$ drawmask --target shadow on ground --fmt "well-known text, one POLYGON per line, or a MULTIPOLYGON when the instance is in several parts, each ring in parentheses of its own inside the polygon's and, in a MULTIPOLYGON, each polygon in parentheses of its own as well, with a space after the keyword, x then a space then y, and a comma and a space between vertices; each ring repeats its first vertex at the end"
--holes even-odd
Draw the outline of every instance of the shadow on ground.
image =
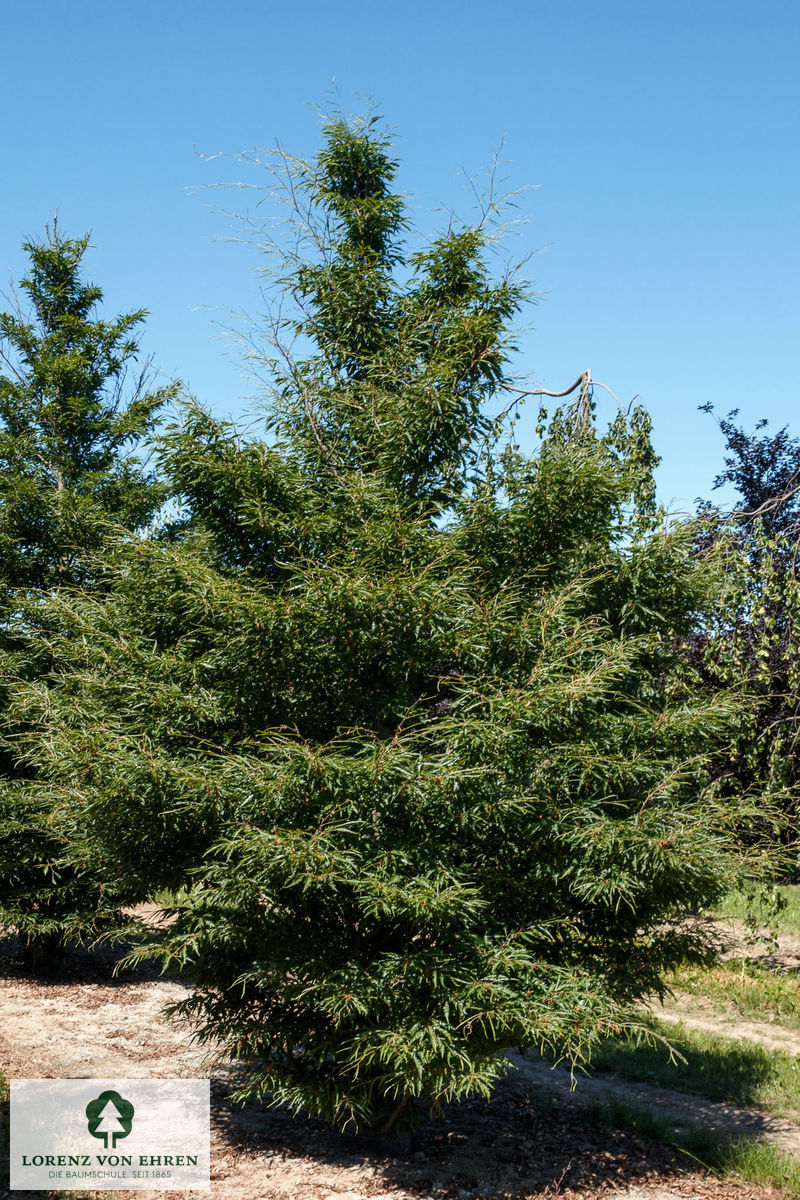
MULTIPOLYGON (((93 944, 83 942, 70 945, 66 950, 38 960, 32 960, 26 956, 22 941, 17 935, 0 930, 0 975, 7 978, 21 978, 49 984, 87 982, 130 984, 133 980, 147 981, 165 978, 159 967, 151 963, 140 963, 133 967, 124 964, 133 947, 132 941, 121 939, 93 944)), ((160 930, 143 926, 143 934, 149 942, 155 942, 163 935, 160 930)), ((169 978, 179 978, 174 973, 169 978)))
POLYGON ((269 1160, 276 1185, 265 1195, 276 1196, 314 1187, 361 1196, 397 1190, 412 1196, 460 1200, 483 1197, 519 1200, 534 1195, 592 1191, 658 1184, 702 1170, 695 1161, 667 1147, 590 1118, 586 1113, 553 1101, 547 1094, 533 1095, 529 1085, 517 1081, 501 1084, 490 1101, 472 1100, 447 1107, 443 1120, 424 1119, 414 1132, 392 1140, 368 1136, 356 1137, 334 1131, 322 1121, 293 1117, 286 1109, 268 1109, 255 1104, 232 1109, 221 1085, 212 1094, 218 1133, 238 1158, 255 1156, 269 1160))
POLYGON ((774 1076, 774 1061, 762 1046, 744 1041, 693 1037, 678 1027, 668 1029, 665 1036, 682 1057, 671 1057, 664 1044, 648 1045, 629 1038, 610 1045, 595 1057, 594 1069, 601 1072, 612 1071, 626 1081, 656 1084, 662 1087, 701 1095, 712 1101, 744 1107, 757 1106, 774 1076))

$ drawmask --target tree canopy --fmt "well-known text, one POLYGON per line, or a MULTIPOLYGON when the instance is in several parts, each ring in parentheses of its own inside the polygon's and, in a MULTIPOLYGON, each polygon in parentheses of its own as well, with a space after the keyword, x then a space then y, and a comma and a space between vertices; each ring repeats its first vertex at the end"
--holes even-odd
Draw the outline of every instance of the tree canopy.
POLYGON ((63 237, 54 223, 44 241, 24 243, 30 269, 18 287, 22 295, 14 309, 0 314, 0 718, 0 902, 5 920, 29 939, 92 927, 103 906, 97 884, 68 854, 77 813, 61 829, 33 785, 34 769, 19 756, 17 739, 21 729, 8 710, 10 680, 19 675, 30 680, 44 676, 52 665, 35 632, 35 613, 48 594, 68 587, 103 588, 103 561, 89 559, 120 526, 132 531, 146 526, 165 500, 166 489, 142 460, 142 447, 166 403, 177 394, 174 385, 152 388, 148 363, 140 361, 137 330, 146 316, 142 309, 106 321, 96 314, 103 291, 83 278, 83 261, 90 239, 63 237))
POLYGON ((649 420, 641 408, 620 414, 602 434, 586 401, 554 411, 538 451, 520 453, 497 411, 508 407, 516 316, 528 293, 513 273, 492 274, 490 221, 450 225, 427 246, 405 249, 412 230, 388 136, 379 122, 334 116, 313 162, 281 159, 299 238, 282 256, 264 356, 272 378, 263 431, 245 435, 191 403, 160 440, 160 467, 182 510, 162 539, 123 537, 86 562, 103 571, 104 588, 61 591, 29 615, 53 670, 15 691, 14 708, 40 796, 76 833, 70 852, 102 881, 125 880, 130 899, 171 887, 176 920, 165 939, 140 951, 190 972, 197 990, 180 1008, 247 1068, 242 1088, 349 1125, 390 1127, 450 1098, 488 1092, 517 1045, 580 1061, 609 1033, 635 1021, 631 1003, 659 985, 663 968, 705 950, 700 929, 673 923, 677 913, 713 901, 746 866, 735 831, 743 803, 708 778, 708 760, 738 714, 737 698, 696 692, 679 643, 718 594, 713 557, 695 555, 695 528, 670 520, 655 506, 649 420))
POLYGON ((738 789, 762 801, 765 810, 757 820, 759 825, 774 823, 778 838, 796 851, 787 855, 785 867, 791 874, 797 872, 798 804, 800 793, 797 746, 800 715, 800 584, 797 577, 798 531, 800 523, 800 440, 790 437, 787 428, 769 432, 766 420, 760 420, 751 434, 737 424, 735 410, 717 421, 725 440, 724 468, 715 479, 714 487, 733 486, 738 496, 733 512, 724 513, 707 501, 702 503, 704 545, 714 544, 727 563, 725 592, 708 620, 700 621, 691 642, 691 652, 706 685, 712 688, 737 686, 745 688, 750 701, 743 706, 731 740, 717 760, 716 771, 738 789))

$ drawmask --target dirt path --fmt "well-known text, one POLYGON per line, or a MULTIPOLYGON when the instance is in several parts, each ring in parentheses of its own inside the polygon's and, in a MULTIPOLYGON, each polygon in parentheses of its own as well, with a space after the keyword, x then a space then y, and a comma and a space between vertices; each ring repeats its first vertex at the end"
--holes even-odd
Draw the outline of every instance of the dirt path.
POLYGON ((558 1098, 561 1104, 579 1110, 594 1102, 618 1101, 636 1108, 645 1108, 666 1119, 678 1130, 698 1125, 736 1136, 762 1138, 775 1144, 790 1153, 800 1156, 800 1126, 758 1111, 738 1108, 691 1094, 686 1094, 643 1083, 637 1083, 612 1076, 576 1076, 571 1079, 568 1071, 554 1070, 545 1062, 512 1056, 521 1073, 541 1093, 558 1098))
MULTIPOLYGON (((350 1139, 313 1120, 293 1120, 283 1110, 233 1109, 225 1101, 232 1081, 220 1073, 212 1081, 212 1192, 192 1194, 218 1200, 471 1200, 491 1197, 512 1200, 557 1195, 595 1199, 611 1190, 632 1200, 668 1200, 672 1197, 705 1196, 712 1200, 764 1199, 768 1192, 721 1181, 697 1172, 684 1157, 629 1134, 593 1127, 582 1114, 587 1101, 612 1098, 652 1107, 680 1126, 696 1120, 729 1131, 762 1135, 800 1154, 800 1131, 786 1123, 692 1097, 608 1079, 580 1079, 572 1092, 568 1075, 536 1061, 520 1060, 518 1076, 500 1089, 491 1104, 476 1100, 453 1108, 445 1122, 424 1124, 407 1145, 350 1139)), ((11 1077, 139 1076, 180 1077, 209 1075, 208 1061, 182 1028, 166 1021, 160 1011, 188 991, 181 982, 147 978, 35 981, 11 970, 0 982, 0 1068, 11 1077)))
POLYGON ((676 993, 668 1004, 649 1007, 648 1011, 659 1020, 668 1024, 681 1025, 688 1029, 761 1045, 771 1050, 778 1050, 791 1055, 800 1055, 800 1031, 786 1028, 774 1023, 743 1020, 734 1013, 721 1013, 713 1010, 693 1011, 697 1006, 697 999, 693 996, 676 993))
POLYGON ((767 930, 756 931, 754 935, 741 923, 733 921, 719 923, 729 928, 731 939, 731 944, 723 957, 743 957, 759 959, 763 964, 786 970, 797 970, 800 966, 800 935, 791 933, 780 933, 774 941, 767 930))
POLYGON ((710 941, 715 942, 721 949, 720 957, 723 961, 744 958, 755 960, 762 966, 783 972, 800 970, 800 935, 792 933, 780 933, 774 938, 767 929, 751 930, 743 923, 733 918, 700 918, 694 923, 706 932, 710 941))
POLYGON ((46 1077, 61 1075, 68 1078, 112 1076, 119 1072, 167 1077, 185 1077, 202 1074, 202 1055, 176 1025, 166 1024, 161 1015, 164 1006, 182 999, 189 990, 177 983, 164 981, 55 984, 41 984, 20 978, 0 979, 0 1038, 13 1036, 13 1053, 28 1070, 41 1069, 46 1077))

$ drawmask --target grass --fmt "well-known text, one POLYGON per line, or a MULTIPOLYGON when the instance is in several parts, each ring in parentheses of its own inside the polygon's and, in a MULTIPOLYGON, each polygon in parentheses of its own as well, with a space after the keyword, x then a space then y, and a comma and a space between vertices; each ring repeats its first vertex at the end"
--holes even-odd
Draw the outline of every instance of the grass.
POLYGON ((749 960, 736 960, 717 964, 711 967, 686 966, 675 970, 664 980, 671 989, 709 1000, 717 1011, 735 1014, 746 1020, 773 1021, 788 1029, 800 1029, 800 986, 794 973, 777 973, 749 960))
POLYGON ((677 1130, 674 1124, 646 1109, 615 1102, 591 1104, 586 1110, 587 1119, 603 1127, 630 1130, 645 1138, 668 1145, 719 1176, 736 1178, 744 1182, 767 1187, 777 1187, 800 1200, 800 1162, 775 1146, 762 1140, 733 1139, 700 1126, 677 1130))
POLYGON ((780 885, 774 889, 784 904, 776 916, 770 913, 771 904, 768 897, 761 898, 757 897, 751 900, 742 892, 736 891, 729 893, 718 907, 711 911, 712 916, 730 918, 745 922, 749 919, 754 919, 759 926, 776 927, 779 932, 792 933, 800 933, 800 885, 780 885))
POLYGON ((170 908, 182 902, 191 894, 190 889, 182 888, 176 889, 162 889, 152 893, 148 898, 150 902, 164 908, 170 908))
POLYGON ((715 1101, 753 1108, 792 1119, 800 1116, 800 1059, 780 1051, 772 1051, 752 1042, 735 1040, 678 1026, 662 1026, 654 1020, 648 1023, 654 1032, 667 1040, 682 1057, 671 1056, 662 1042, 648 1042, 632 1036, 611 1041, 593 1060, 593 1071, 612 1072, 627 1080, 654 1083, 673 1090, 693 1093, 715 1101))

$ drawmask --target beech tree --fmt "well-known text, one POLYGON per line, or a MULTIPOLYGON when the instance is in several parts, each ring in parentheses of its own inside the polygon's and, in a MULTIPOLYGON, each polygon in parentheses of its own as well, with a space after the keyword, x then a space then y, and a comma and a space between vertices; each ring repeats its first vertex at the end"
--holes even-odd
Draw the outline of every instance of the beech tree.
POLYGON ((191 403, 160 442, 162 467, 183 508, 166 541, 122 539, 104 559, 104 592, 60 593, 35 616, 54 671, 14 695, 38 785, 85 824, 83 853, 110 882, 123 876, 142 898, 157 888, 173 888, 175 922, 164 939, 139 951, 191 973, 196 989, 178 1008, 246 1067, 242 1089, 349 1126, 389 1129, 453 1098, 490 1091, 514 1045, 580 1061, 607 1035, 635 1022, 632 1003, 659 985, 663 969, 706 950, 700 930, 674 921, 683 910, 714 901, 748 865, 734 833, 743 805, 707 780, 708 759, 738 713, 735 700, 694 695, 679 644, 720 586, 712 560, 694 555, 694 528, 668 520, 655 506, 649 420, 640 408, 597 430, 589 391, 551 414, 540 449, 524 455, 511 437, 513 321, 527 297, 518 278, 491 274, 491 204, 473 225, 453 222, 432 243, 406 249, 413 234, 388 136, 377 122, 336 117, 324 124, 321 151, 311 163, 283 155, 278 166, 299 237, 281 252, 263 365, 272 378, 263 431, 244 434, 191 403))
POLYGON ((141 528, 163 504, 165 489, 136 453, 175 387, 149 388, 148 364, 138 362, 137 330, 146 316, 142 309, 106 321, 95 314, 103 292, 81 277, 89 238, 64 238, 54 223, 43 241, 24 243, 30 271, 20 284, 21 298, 14 309, 0 314, 0 673, 0 908, 3 924, 15 928, 41 958, 66 936, 95 929, 118 889, 111 887, 103 897, 92 874, 81 870, 70 849, 78 814, 61 823, 42 789, 33 787, 35 773, 20 755, 17 737, 22 731, 6 709, 15 677, 37 678, 51 667, 45 647, 36 640, 34 614, 47 594, 75 586, 102 588, 102 563, 88 561, 90 552, 100 549, 113 527, 141 528))

